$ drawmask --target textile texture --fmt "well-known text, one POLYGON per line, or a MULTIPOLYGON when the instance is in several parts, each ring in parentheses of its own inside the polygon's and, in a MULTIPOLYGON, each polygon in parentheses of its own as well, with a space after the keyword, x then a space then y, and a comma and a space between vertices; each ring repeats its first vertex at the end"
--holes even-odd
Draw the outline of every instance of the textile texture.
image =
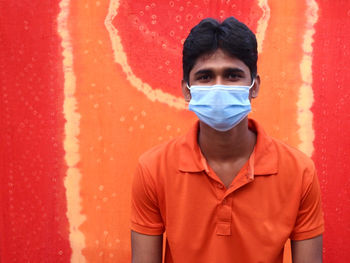
MULTIPOLYGON (((324 262, 350 262, 350 176, 350 136, 350 99, 348 59, 350 47, 350 2, 346 0, 331 1, 321 0, 203 0, 134 1, 130 0, 51 0, 47 1, 31 0, 12 1, 2 0, 0 4, 0 161, 0 262, 130 262, 130 199, 131 183, 139 155, 155 145, 185 133, 195 122, 196 116, 188 110, 181 93, 182 65, 182 45, 191 28, 205 17, 223 18, 232 15, 248 25, 257 36, 259 49, 258 71, 261 77, 260 96, 253 101, 251 117, 259 121, 267 133, 301 150, 314 160, 320 182, 325 220, 324 247, 324 262)), ((290 254, 286 249, 285 262, 290 262, 290 254)))

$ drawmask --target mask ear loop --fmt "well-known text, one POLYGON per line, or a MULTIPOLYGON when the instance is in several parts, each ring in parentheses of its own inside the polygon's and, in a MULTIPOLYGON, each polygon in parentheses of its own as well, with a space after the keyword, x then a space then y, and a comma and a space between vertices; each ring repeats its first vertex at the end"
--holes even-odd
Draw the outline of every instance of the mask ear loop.
MULTIPOLYGON (((186 85, 187 88, 190 92, 191 94, 191 89, 189 85, 188 84, 187 82, 186 85)), ((189 100, 190 100, 190 98, 186 98, 189 100)))
POLYGON ((255 78, 254 78, 252 83, 249 88, 249 90, 254 86, 255 82, 255 78))

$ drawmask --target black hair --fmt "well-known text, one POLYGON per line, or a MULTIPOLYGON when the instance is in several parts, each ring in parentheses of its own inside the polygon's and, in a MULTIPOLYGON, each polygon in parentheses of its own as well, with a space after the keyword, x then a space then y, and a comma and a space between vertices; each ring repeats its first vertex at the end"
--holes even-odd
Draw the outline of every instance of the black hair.
POLYGON ((183 78, 188 84, 189 80, 189 75, 197 60, 200 56, 213 53, 218 49, 221 49, 230 56, 235 57, 242 61, 250 70, 252 79, 257 75, 257 61, 258 57, 257 48, 257 43, 255 35, 247 26, 233 17, 229 17, 221 23, 213 18, 208 18, 204 19, 197 25, 193 27, 183 45, 183 78))

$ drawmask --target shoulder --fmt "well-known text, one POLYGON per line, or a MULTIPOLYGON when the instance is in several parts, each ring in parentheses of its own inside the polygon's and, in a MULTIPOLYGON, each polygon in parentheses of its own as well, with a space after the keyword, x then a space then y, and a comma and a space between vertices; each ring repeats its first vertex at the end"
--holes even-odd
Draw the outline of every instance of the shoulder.
POLYGON ((249 125, 251 129, 257 133, 256 153, 261 164, 266 166, 270 165, 271 166, 293 170, 300 169, 314 169, 314 165, 312 160, 307 155, 296 148, 289 145, 282 141, 267 134, 259 123, 253 119, 249 119, 249 125))
POLYGON ((264 130, 260 124, 253 120, 250 120, 250 127, 257 132, 257 138, 255 154, 255 159, 257 163, 257 169, 260 174, 266 174, 269 172, 273 172, 280 175, 278 178, 286 180, 292 183, 292 180, 302 179, 305 174, 311 174, 315 171, 314 164, 311 158, 304 153, 280 140, 268 135, 264 130))
POLYGON ((157 169, 162 168, 166 165, 176 163, 178 157, 179 147, 180 142, 182 141, 184 136, 181 136, 176 138, 155 146, 143 153, 139 158, 139 165, 148 170, 153 171, 157 169))
POLYGON ((314 169, 314 164, 312 159, 304 153, 298 149, 283 142, 282 141, 272 137, 272 141, 275 146, 277 152, 282 163, 287 165, 290 164, 294 166, 294 167, 307 168, 314 169))
POLYGON ((277 152, 278 160, 278 166, 279 174, 288 182, 296 186, 299 185, 303 192, 317 179, 316 170, 313 160, 308 156, 304 153, 296 148, 289 145, 277 139, 271 138, 277 152))

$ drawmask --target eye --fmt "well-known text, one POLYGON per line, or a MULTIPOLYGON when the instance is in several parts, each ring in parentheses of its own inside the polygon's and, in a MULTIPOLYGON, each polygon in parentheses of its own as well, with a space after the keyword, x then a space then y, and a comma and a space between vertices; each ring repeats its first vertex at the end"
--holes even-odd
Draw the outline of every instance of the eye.
POLYGON ((198 82, 199 81, 204 81, 202 82, 206 81, 209 81, 211 78, 210 74, 204 74, 197 77, 198 82))
POLYGON ((227 79, 232 80, 236 80, 242 77, 240 74, 234 73, 231 73, 227 74, 227 79))

